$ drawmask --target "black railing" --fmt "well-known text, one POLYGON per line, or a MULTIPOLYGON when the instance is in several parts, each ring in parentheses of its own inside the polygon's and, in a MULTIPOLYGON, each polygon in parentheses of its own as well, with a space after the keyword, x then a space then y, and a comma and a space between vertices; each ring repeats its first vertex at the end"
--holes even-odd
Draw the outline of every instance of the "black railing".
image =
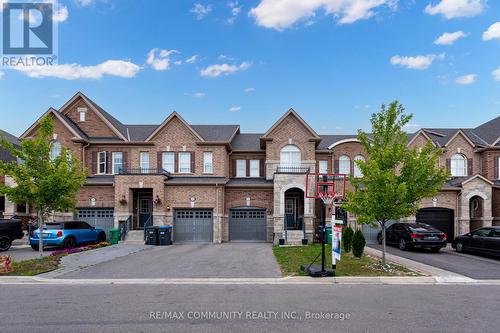
POLYGON ((121 239, 122 241, 126 239, 126 235, 128 234, 128 231, 132 229, 132 215, 131 215, 126 219, 128 220, 120 221, 121 237, 121 239))
POLYGON ((286 166, 278 166, 276 172, 276 173, 281 174, 306 174, 310 172, 310 168, 308 167, 287 166, 286 166))
POLYGON ((159 175, 170 176, 169 172, 161 168, 121 168, 119 172, 120 175, 159 175))
POLYGON ((147 228, 151 226, 153 226, 153 215, 151 214, 147 221, 144 224, 144 239, 146 242, 147 234, 147 228))

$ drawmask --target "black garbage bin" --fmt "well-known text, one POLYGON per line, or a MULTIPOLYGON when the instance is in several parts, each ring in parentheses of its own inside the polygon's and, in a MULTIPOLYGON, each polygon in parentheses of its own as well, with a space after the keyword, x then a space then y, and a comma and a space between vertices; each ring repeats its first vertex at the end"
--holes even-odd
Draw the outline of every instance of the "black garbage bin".
POLYGON ((158 227, 156 226, 151 226, 146 228, 146 245, 158 245, 158 227))
POLYGON ((172 243, 172 226, 161 226, 159 227, 158 228, 158 245, 162 246, 171 245, 172 243))

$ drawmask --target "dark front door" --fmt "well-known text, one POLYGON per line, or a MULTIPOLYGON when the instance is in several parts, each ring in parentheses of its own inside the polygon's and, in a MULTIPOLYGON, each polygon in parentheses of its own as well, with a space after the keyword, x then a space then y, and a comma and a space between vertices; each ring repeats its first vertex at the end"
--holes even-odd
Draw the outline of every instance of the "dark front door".
POLYGON ((285 198, 285 221, 287 229, 295 229, 296 227, 296 199, 294 198, 285 198))
POLYGON ((139 197, 139 228, 144 228, 145 224, 152 218, 152 199, 150 198, 145 198, 139 197))

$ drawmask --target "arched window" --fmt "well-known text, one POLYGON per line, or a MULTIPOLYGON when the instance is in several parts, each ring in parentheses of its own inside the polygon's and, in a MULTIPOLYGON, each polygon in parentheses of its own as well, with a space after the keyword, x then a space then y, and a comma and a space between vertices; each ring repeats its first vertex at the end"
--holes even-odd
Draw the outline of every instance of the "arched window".
POLYGON ((286 167, 300 167, 301 165, 301 155, 300 151, 298 147, 294 145, 286 145, 286 146, 282 148, 280 156, 280 165, 286 167))
POLYGON ((451 175, 455 177, 463 176, 467 176, 467 160, 465 156, 461 154, 454 154, 451 158, 451 163, 450 167, 451 175))
POLYGON ((57 157, 61 156, 61 144, 57 140, 53 142, 51 146, 50 155, 51 160, 55 160, 57 157))
MULTIPOLYGON (((354 162, 354 172, 353 176, 359 178, 363 176, 362 172, 356 163, 354 162)), ((356 157, 355 155, 354 161, 361 161, 365 161, 365 158, 361 155, 357 155, 356 157)))
POLYGON ((339 157, 339 173, 341 174, 345 174, 349 175, 351 172, 351 163, 350 159, 347 155, 343 155, 339 157))

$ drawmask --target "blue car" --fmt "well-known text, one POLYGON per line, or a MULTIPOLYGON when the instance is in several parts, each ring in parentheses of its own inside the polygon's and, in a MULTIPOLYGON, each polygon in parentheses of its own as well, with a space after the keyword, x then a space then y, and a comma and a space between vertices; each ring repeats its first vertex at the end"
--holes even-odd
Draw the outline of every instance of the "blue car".
MULTIPOLYGON (((106 235, 104 230, 93 227, 86 222, 74 221, 68 222, 56 222, 46 223, 43 229, 43 242, 44 246, 56 246, 66 248, 72 248, 81 244, 98 243, 106 241, 106 235)), ((39 246, 39 229, 31 231, 29 239, 32 250, 38 250, 39 246)))

